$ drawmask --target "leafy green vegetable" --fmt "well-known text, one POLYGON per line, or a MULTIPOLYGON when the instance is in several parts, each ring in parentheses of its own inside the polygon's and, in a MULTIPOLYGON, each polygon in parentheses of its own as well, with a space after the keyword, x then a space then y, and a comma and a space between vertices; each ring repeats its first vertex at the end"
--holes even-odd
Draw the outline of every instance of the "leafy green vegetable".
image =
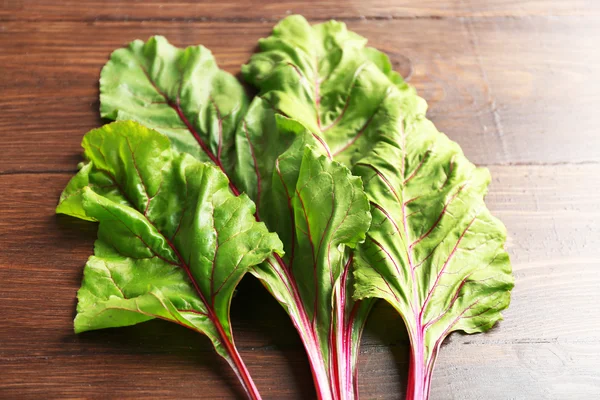
MULTIPOLYGON (((367 40, 347 30, 344 24, 330 22, 312 27, 300 16, 293 16, 285 19, 275 27, 272 36, 260 41, 261 52, 253 56, 249 64, 242 67, 245 78, 261 89, 260 96, 264 103, 281 115, 287 115, 297 120, 309 129, 324 151, 331 157, 350 166, 352 159, 369 150, 369 145, 378 134, 385 117, 372 118, 388 94, 389 78, 380 71, 392 72, 387 58, 374 49, 364 48, 367 40)), ((341 275, 339 293, 345 293, 334 301, 334 310, 339 316, 339 342, 346 343, 340 350, 327 343, 319 343, 323 352, 335 354, 334 367, 329 367, 329 384, 332 388, 333 398, 349 398, 358 397, 356 362, 361 332, 373 302, 369 300, 355 302, 352 297, 354 283, 351 268, 351 263, 347 263, 341 275)), ((258 180, 254 185, 245 184, 249 194, 260 204, 251 188, 266 184, 264 180, 253 178, 251 172, 253 164, 247 160, 237 172, 246 174, 245 181, 258 180)), ((238 158, 252 152, 239 151, 238 158)), ((271 139, 263 142, 272 143, 278 141, 271 139)), ((272 127, 266 126, 262 131, 267 131, 272 127)), ((261 162, 262 154, 255 158, 261 162)), ((263 116, 261 121, 270 121, 263 116)), ((237 149, 244 148, 242 142, 237 149)), ((247 115, 252 118, 252 111, 247 115)))
POLYGON ((319 397, 323 399, 344 398, 353 392, 351 383, 355 370, 346 355, 356 354, 360 331, 352 321, 364 317, 372 302, 365 302, 360 306, 352 300, 351 285, 353 278, 348 272, 348 266, 352 261, 351 249, 364 240, 370 221, 369 205, 359 178, 352 176, 349 169, 325 156, 322 144, 299 123, 274 113, 262 99, 258 98, 252 104, 238 134, 238 155, 240 162, 237 178, 241 187, 256 200, 260 216, 271 230, 277 232, 284 244, 285 258, 274 257, 253 271, 288 312, 302 339, 308 354, 319 397))
POLYGON ((301 16, 292 16, 283 20, 275 27, 271 36, 259 41, 261 52, 253 55, 249 63, 241 68, 245 79, 260 89, 259 95, 279 113, 297 120, 323 141, 328 153, 337 160, 350 166, 366 152, 370 150, 372 141, 381 133, 386 121, 382 104, 389 94, 390 79, 402 79, 393 72, 386 56, 374 49, 364 47, 367 40, 346 29, 345 24, 332 21, 312 26, 301 16))
MULTIPOLYGON (((177 67, 163 67, 170 64, 189 65, 187 52, 206 51, 202 47, 179 50, 171 46, 162 38, 156 37, 145 43, 134 41, 128 48, 115 51, 101 74, 101 108, 103 116, 115 119, 128 118, 141 121, 169 135, 179 150, 188 152, 199 159, 212 161, 230 176, 230 186, 234 194, 245 190, 259 206, 258 219, 264 218, 269 228, 283 236, 285 250, 293 253, 288 257, 271 256, 264 265, 251 270, 281 303, 290 315, 307 349, 319 394, 323 399, 334 398, 339 390, 330 378, 337 379, 337 375, 352 377, 354 363, 349 366, 344 357, 350 345, 355 353, 362 324, 371 302, 363 302, 356 310, 337 307, 338 302, 353 304, 350 282, 354 279, 344 266, 349 262, 346 246, 354 247, 358 241, 363 240, 370 221, 369 207, 359 179, 352 178, 348 169, 319 155, 323 146, 299 124, 281 117, 276 120, 272 111, 258 99, 233 134, 232 130, 238 114, 221 134, 231 151, 219 154, 219 139, 207 139, 205 126, 219 126, 221 112, 193 114, 196 109, 236 109, 230 103, 234 101, 245 109, 245 98, 234 91, 232 101, 214 96, 215 101, 204 95, 202 102, 187 104, 203 96, 200 92, 192 99, 185 97, 179 87, 199 87, 193 81, 203 74, 193 63, 194 74, 176 74, 177 67), (353 321, 356 316, 361 324, 349 324, 349 328, 339 321, 346 320, 353 321), (202 124, 196 124, 199 115, 206 115, 202 124), (195 145, 190 138, 198 141, 195 145)), ((222 86, 209 84, 198 91, 220 91, 222 86)), ((211 71, 217 69, 213 59, 203 64, 211 71)))
MULTIPOLYGON (((301 16, 292 16, 283 20, 275 27, 271 36, 259 42, 261 52, 253 56, 249 64, 242 67, 245 79, 261 88, 259 96, 265 104, 278 114, 293 118, 308 128, 324 152, 338 161, 351 166, 353 160, 370 150, 370 144, 384 127, 385 115, 379 115, 380 106, 389 93, 389 78, 395 79, 387 58, 375 49, 365 48, 366 39, 347 30, 344 24, 333 21, 311 27, 301 16)), ((320 351, 333 354, 335 359, 325 358, 329 363, 329 382, 333 398, 350 399, 358 396, 356 363, 360 338, 364 324, 373 302, 369 299, 358 302, 353 301, 353 277, 350 271, 352 262, 347 262, 341 274, 339 293, 345 293, 334 300, 334 311, 338 316, 338 341, 345 344, 337 350, 334 345, 323 342, 319 343, 320 351)), ((247 158, 237 173, 245 173, 245 182, 249 195, 260 205, 253 188, 265 185, 264 180, 253 178, 250 172, 253 165, 247 158), (253 179, 257 182, 253 185, 247 185, 253 179)), ((244 143, 238 143, 239 158, 257 151, 256 147, 250 151, 241 151, 244 143)), ((260 142, 274 143, 276 138, 260 142)), ((251 108, 248 117, 254 119, 251 108)), ((260 164, 262 155, 255 158, 260 164)), ((263 131, 268 131, 271 127, 263 127, 263 131)), ((270 121, 263 116, 261 121, 270 121)), ((352 260, 351 252, 347 259, 352 260)))
MULTIPOLYGON (((513 281, 508 257, 504 251, 505 232, 502 224, 491 216, 483 201, 490 174, 470 164, 459 148, 425 119, 426 105, 392 68, 385 54, 366 46, 366 40, 334 21, 311 27, 302 17, 292 16, 277 24, 271 37, 260 40, 261 49, 242 70, 246 79, 261 89, 259 95, 247 110, 247 100, 235 78, 219 70, 207 50, 199 46, 180 51, 158 36, 145 43, 136 41, 126 49, 117 50, 103 70, 101 82, 101 115, 113 119, 135 119, 168 135, 177 149, 214 164, 230 177, 229 185, 234 195, 244 191, 257 203, 256 220, 262 220, 281 238, 286 256, 275 254, 250 269, 286 309, 299 332, 308 354, 320 399, 350 399, 359 395, 356 385, 356 356, 361 331, 374 298, 385 298, 400 312, 409 330, 412 346, 409 398, 426 399, 436 354, 443 339, 454 330, 477 332, 489 329, 500 317, 500 311, 508 306, 513 281), (370 228, 369 208, 374 218, 370 228)), ((75 207, 72 214, 88 215, 75 207)))
MULTIPOLYGON (((168 136, 176 150, 188 153, 203 161, 211 161, 227 174, 232 172, 235 155, 234 136, 241 117, 245 114, 248 101, 243 89, 235 77, 218 68, 210 51, 202 46, 191 46, 184 50, 171 46, 163 36, 154 36, 145 43, 139 40, 132 42, 128 47, 114 51, 101 73, 100 84, 100 112, 102 117, 114 120, 135 120, 168 136)), ((236 188, 231 189, 237 194, 236 188)))
POLYGON ((234 345, 229 318, 229 309, 234 290, 243 275, 255 265, 260 263, 274 251, 282 255, 282 244, 275 234, 269 233, 263 223, 256 222, 253 216, 256 207, 246 195, 234 196, 228 188, 228 179, 215 167, 173 150, 167 137, 132 121, 112 123, 85 135, 82 145, 87 162, 70 182, 61 197, 57 212, 100 223, 94 254, 85 265, 83 284, 78 293, 78 312, 75 322, 75 332, 112 327, 126 326, 156 318, 168 320, 207 335, 213 343, 217 352, 230 363, 252 398, 260 397, 234 345))
POLYGON ((398 310, 406 323, 412 343, 412 357, 408 398, 422 399, 427 397, 435 358, 441 342, 453 330, 463 330, 470 333, 488 330, 500 317, 500 311, 508 306, 513 281, 508 256, 504 250, 505 228, 486 209, 483 199, 489 180, 489 172, 474 167, 463 155, 459 147, 442 134, 425 118, 426 104, 391 68, 386 56, 373 49, 364 48, 365 40, 346 30, 343 24, 330 22, 312 27, 301 17, 295 16, 286 19, 276 26, 271 37, 260 41, 261 53, 254 55, 243 71, 246 78, 261 89, 259 95, 276 113, 298 120, 309 129, 335 159, 353 168, 353 173, 362 177, 371 206, 373 221, 364 244, 359 244, 355 255, 356 299, 384 298, 398 310))
MULTIPOLYGON (((428 397, 434 363, 442 341, 451 331, 462 330, 468 333, 482 332, 491 328, 501 318, 500 311, 508 307, 513 281, 508 255, 503 248, 506 237, 505 228, 486 208, 483 200, 490 178, 487 169, 477 168, 464 157, 458 145, 436 130, 432 123, 421 116, 414 116, 407 112, 404 117, 398 115, 398 129, 389 133, 388 139, 379 141, 370 155, 360 160, 354 167, 354 173, 362 177, 369 197, 374 221, 367 240, 359 249, 355 298, 379 297, 384 299, 394 306, 404 319, 411 341, 411 366, 407 399, 424 399, 428 397)), ((405 107, 415 107, 409 103, 405 107)))

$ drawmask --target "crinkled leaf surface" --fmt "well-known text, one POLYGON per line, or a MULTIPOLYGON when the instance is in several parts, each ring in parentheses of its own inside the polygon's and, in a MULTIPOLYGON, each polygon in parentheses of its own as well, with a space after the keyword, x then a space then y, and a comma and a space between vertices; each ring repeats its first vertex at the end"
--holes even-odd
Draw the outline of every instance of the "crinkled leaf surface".
POLYGON ((249 63, 241 68, 245 79, 260 89, 259 95, 278 112, 300 122, 327 144, 329 154, 340 162, 350 165, 369 150, 373 141, 380 133, 386 117, 381 105, 389 94, 389 79, 400 79, 391 69, 389 61, 386 56, 374 49, 365 47, 366 39, 346 29, 345 24, 333 21, 311 26, 303 17, 295 15, 284 19, 274 29, 272 35, 259 41, 261 52, 253 55, 249 63))
POLYGON ((390 124, 396 124, 376 144, 370 154, 357 162, 352 170, 363 179, 372 206, 373 222, 367 240, 359 249, 356 292, 356 298, 381 297, 391 303, 403 317, 411 338, 413 356, 408 398, 422 399, 428 397, 430 380, 436 355, 442 342, 451 331, 460 330, 470 333, 487 331, 501 318, 500 311, 508 307, 513 281, 509 259, 504 247, 506 233, 503 224, 491 215, 483 200, 491 177, 487 169, 477 168, 465 158, 459 146, 437 131, 432 123, 424 117, 425 103, 415 95, 397 92, 389 97, 390 107, 396 107, 397 113, 390 112, 390 124))
POLYGON ((234 147, 234 136, 238 123, 246 111, 248 100, 240 83, 230 74, 218 68, 210 51, 202 46, 193 46, 183 49, 172 46, 163 36, 154 36, 145 43, 137 39, 127 47, 114 51, 101 73, 100 86, 101 117, 117 120, 136 120, 169 136, 176 150, 186 152, 203 161, 212 161, 229 175, 233 167, 234 147))
POLYGON ((246 195, 236 196, 229 191, 227 178, 215 167, 173 150, 167 137, 130 120, 106 125, 85 135, 83 143, 87 163, 70 182, 61 197, 57 212, 99 222, 98 238, 94 253, 85 266, 83 283, 79 293, 75 328, 77 332, 96 329, 131 325, 154 318, 169 320, 207 335, 212 341, 217 351, 239 372, 239 356, 234 348, 229 317, 229 309, 234 289, 248 269, 260 263, 274 251, 281 253, 282 245, 276 234, 269 233, 263 223, 256 222, 254 204, 246 195))
POLYGON ((341 398, 336 376, 354 372, 345 364, 340 366, 338 352, 345 352, 352 343, 347 339, 357 333, 346 329, 348 319, 353 318, 358 311, 338 306, 344 304, 348 296, 344 289, 349 278, 347 265, 351 262, 350 250, 362 241, 370 223, 369 206, 359 178, 353 176, 346 167, 328 158, 318 140, 299 123, 278 115, 259 97, 251 104, 249 112, 238 132, 238 157, 242 167, 237 170, 239 185, 257 201, 260 216, 270 229, 278 233, 284 244, 285 256, 272 258, 252 271, 268 288, 289 313, 303 340, 310 359, 320 398, 341 398))
MULTIPOLYGON (((341 296, 340 289, 333 295, 339 279, 352 280, 352 276, 341 272, 348 259, 346 245, 355 246, 357 241, 363 239, 370 219, 367 203, 359 180, 352 178, 347 168, 321 158, 322 145, 314 142, 318 137, 306 133, 306 129, 297 123, 283 119, 276 120, 271 108, 260 104, 246 114, 243 124, 238 121, 245 107, 245 97, 230 89, 238 83, 225 87, 208 78, 212 74, 232 78, 223 72, 213 72, 216 68, 212 59, 201 63, 192 61, 210 53, 201 47, 179 50, 169 45, 164 38, 156 37, 145 43, 135 41, 126 49, 117 50, 103 69, 101 83, 101 110, 103 116, 114 119, 135 119, 168 134, 179 150, 186 151, 200 159, 212 161, 233 179, 230 185, 235 194, 245 190, 263 211, 255 215, 265 220, 270 229, 285 235, 285 249, 294 250, 296 255, 285 259, 275 256, 254 271, 289 312, 301 335, 320 377, 327 375, 331 327, 337 317, 332 315, 334 296, 341 296), (340 178, 339 183, 319 188, 313 184, 329 177, 340 178), (321 189, 320 195, 329 196, 328 209, 313 197, 316 189, 321 189), (232 151, 232 130, 237 123, 237 152, 232 151), (296 227, 296 215, 301 209, 302 222, 303 226, 296 227), (297 229, 310 230, 310 237, 299 236, 297 229), (300 178, 308 182, 302 191, 297 183, 300 178), (344 190, 349 190, 352 203, 348 202, 344 190), (215 92, 228 94, 224 98, 211 94, 215 92), (288 264, 298 265, 293 272, 288 264), (181 69, 192 71, 182 75, 181 69), (348 218, 339 218, 346 211, 348 218), (320 225, 328 220, 330 224, 320 225)), ((321 384, 326 398, 332 397, 326 376, 321 384)), ((344 294, 351 301, 350 294, 344 294)))
POLYGON ((244 69, 245 77, 260 88, 260 94, 275 112, 299 120, 329 147, 331 156, 353 168, 353 173, 362 177, 371 205, 373 221, 364 244, 359 244, 355 256, 356 299, 384 298, 398 310, 405 321, 411 337, 413 355, 409 388, 409 398, 427 398, 431 372, 440 343, 452 331, 480 332, 489 329, 500 317, 500 311, 508 306, 513 282, 509 260, 504 248, 505 230, 502 224, 489 213, 483 200, 490 179, 487 170, 475 167, 465 158, 459 146, 437 131, 431 122, 425 118, 426 104, 389 66, 387 57, 373 49, 363 48, 364 44, 342 24, 331 22, 310 27, 303 18, 295 16, 282 21, 275 29, 272 36, 259 42, 262 52, 255 55, 244 69))

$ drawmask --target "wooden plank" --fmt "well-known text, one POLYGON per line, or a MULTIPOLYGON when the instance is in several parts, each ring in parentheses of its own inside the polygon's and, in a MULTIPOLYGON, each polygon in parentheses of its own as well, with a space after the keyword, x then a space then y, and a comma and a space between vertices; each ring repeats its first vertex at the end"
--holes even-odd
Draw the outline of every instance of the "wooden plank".
MULTIPOLYGON (((73 398, 98 399, 116 398, 123 399, 158 398, 165 399, 182 398, 241 399, 246 398, 235 377, 226 364, 214 352, 198 351, 190 339, 188 348, 177 348, 175 344, 180 337, 171 336, 161 344, 156 340, 144 340, 142 344, 149 341, 157 346, 162 345, 168 352, 131 353, 131 346, 120 345, 123 341, 121 337, 114 339, 113 346, 121 349, 110 354, 100 353, 91 360, 87 353, 50 356, 0 358, 3 374, 0 383, 0 396, 5 399, 73 398)), ((310 384, 310 372, 302 373, 302 364, 299 368, 288 360, 294 358, 301 360, 301 348, 293 351, 269 352, 261 356, 255 353, 247 364, 260 391, 273 398, 290 399, 311 398, 314 392, 310 384)), ((85 351, 97 351, 93 344, 85 351)))
MULTIPOLYGON (((433 377, 430 399, 456 400, 473 399, 504 400, 509 399, 521 400, 540 399, 549 400, 578 399, 597 399, 600 395, 600 374, 598 370, 597 362, 600 357, 600 345, 596 342, 570 343, 572 342, 470 345, 456 344, 452 341, 442 348, 433 377)), ((408 354, 405 344, 388 345, 375 352, 361 354, 360 389, 362 398, 371 399, 403 399, 406 377, 398 375, 399 365, 408 369, 408 354)))
MULTIPOLYGON (((71 325, 82 266, 92 250, 95 225, 52 215, 55 202, 71 175, 64 173, 0 175, 0 281, 2 286, 0 304, 6 322, 0 329, 0 398, 78 397, 95 398, 171 397, 185 398, 197 395, 199 387, 207 398, 241 396, 229 368, 214 354, 208 340, 175 325, 157 321, 126 328, 73 335, 71 325)), ((600 186, 600 165, 492 166, 493 181, 488 201, 491 210, 506 223, 509 233, 508 251, 512 256, 516 280, 511 307, 504 314, 506 319, 488 334, 470 335, 453 334, 442 350, 433 381, 432 398, 449 399, 482 398, 496 399, 563 398, 594 398, 600 396, 600 366, 595 362, 600 354, 600 297, 598 277, 600 237, 600 192, 588 189, 600 186)), ((296 333, 279 305, 252 279, 245 279, 233 302, 232 314, 236 342, 266 398, 312 398, 310 371, 296 333)), ((408 363, 408 342, 398 314, 381 302, 370 318, 362 343, 360 361, 361 392, 364 398, 399 398, 404 389, 408 363)))
POLYGON ((166 3, 158 0, 142 1, 109 1, 87 0, 81 1, 69 0, 58 3, 52 3, 41 0, 7 0, 0 12, 0 17, 8 20, 27 19, 48 21, 53 20, 97 20, 102 19, 137 20, 178 19, 183 20, 198 19, 207 19, 276 20, 292 13, 300 13, 311 19, 370 18, 453 17, 476 16, 476 17, 501 16, 600 15, 600 5, 595 0, 543 0, 489 0, 484 2, 476 0, 424 0, 420 1, 406 0, 372 0, 367 2, 358 0, 338 1, 332 0, 304 2, 296 0, 272 0, 244 2, 228 1, 201 1, 183 0, 166 3))
MULTIPOLYGON (((404 74, 430 104, 429 115, 439 128, 460 143, 469 158, 479 164, 586 162, 600 161, 600 135, 596 135, 596 126, 600 125, 600 114, 593 111, 600 100, 600 83, 592 77, 600 74, 600 56, 594 45, 600 38, 600 20, 585 18, 553 19, 534 18, 522 20, 410 20, 351 22, 350 27, 370 39, 371 44, 389 53, 399 71, 404 74)), ((97 83, 100 70, 111 51, 136 38, 146 38, 155 33, 163 34, 179 46, 201 42, 213 50, 221 66, 234 74, 249 58, 259 37, 269 35, 272 23, 236 23, 214 22, 201 23, 137 22, 57 22, 34 25, 23 22, 5 22, 0 37, 2 73, 0 79, 3 95, 0 101, 0 131, 2 135, 0 172, 21 171, 72 170, 79 158, 81 135, 99 125, 97 83), (76 45, 72 39, 75 35, 79 38, 76 45)))
POLYGON ((460 22, 419 20, 408 23, 401 21, 354 24, 350 26, 371 39, 371 44, 390 54, 399 71, 414 71, 410 80, 430 105, 429 115, 437 127, 459 143, 472 161, 479 164, 548 163, 600 161, 600 136, 596 132, 600 117, 592 111, 600 100, 600 83, 593 77, 600 73, 600 55, 595 49, 600 33, 600 25, 597 20, 584 18, 563 18, 557 19, 530 18, 526 19, 464 19, 460 22), (420 36, 414 32, 428 32, 420 36))
POLYGON ((600 83, 595 77, 600 71, 600 57, 596 50, 600 31, 599 21, 575 18, 556 19, 490 20, 485 23, 477 20, 466 20, 465 24, 476 60, 481 66, 483 78, 490 100, 489 107, 494 119, 495 134, 500 139, 506 162, 534 162, 540 160, 554 163, 568 161, 582 162, 600 159, 600 137, 597 133, 598 121, 592 111, 600 99, 600 83))
POLYGON ((501 344, 480 346, 469 346, 467 351, 464 346, 447 346, 443 349, 435 375, 437 382, 432 388, 432 399, 517 399, 521 400, 536 399, 597 399, 600 395, 600 375, 597 363, 600 356, 600 346, 598 342, 586 343, 528 343, 506 346, 501 344))

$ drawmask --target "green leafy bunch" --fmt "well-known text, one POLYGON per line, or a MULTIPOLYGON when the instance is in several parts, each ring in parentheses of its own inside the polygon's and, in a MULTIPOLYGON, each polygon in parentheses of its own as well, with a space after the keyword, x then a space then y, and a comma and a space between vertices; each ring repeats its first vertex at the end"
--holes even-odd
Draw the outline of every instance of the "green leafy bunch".
POLYGON ((117 121, 85 134, 83 142, 85 162, 63 192, 56 212, 100 223, 94 253, 85 266, 75 322, 75 331, 132 325, 155 318, 168 320, 205 334, 233 368, 250 398, 261 397, 235 346, 228 312, 235 288, 247 271, 256 277, 284 308, 301 337, 309 360, 319 399, 358 399, 357 358, 361 333, 375 299, 386 299, 401 315, 410 337, 411 355, 407 399, 427 399, 435 360, 444 339, 453 331, 484 332, 493 326, 509 303, 514 280, 505 247, 506 229, 486 208, 484 199, 490 179, 489 172, 470 163, 457 145, 426 119, 426 102, 394 71, 386 54, 366 46, 366 39, 346 29, 345 24, 333 21, 312 26, 301 16, 290 16, 276 25, 271 36, 259 41, 259 50, 242 69, 244 79, 259 90, 251 102, 236 78, 218 68, 210 51, 200 45, 179 50, 160 35, 115 51, 102 71, 100 81, 101 116, 117 121))

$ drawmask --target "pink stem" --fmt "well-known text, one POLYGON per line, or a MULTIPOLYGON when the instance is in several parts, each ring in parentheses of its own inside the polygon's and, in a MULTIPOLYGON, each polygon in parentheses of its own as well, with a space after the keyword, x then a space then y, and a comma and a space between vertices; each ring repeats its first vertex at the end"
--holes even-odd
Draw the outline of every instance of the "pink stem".
POLYGON ((333 398, 331 384, 327 373, 325 364, 319 347, 312 338, 301 337, 308 356, 318 400, 332 400, 333 398))
POLYGON ((230 365, 236 374, 239 380, 242 384, 248 397, 253 400, 261 400, 261 397, 257 388, 254 383, 248 370, 232 340, 229 339, 218 319, 215 323, 217 330, 227 351, 231 358, 228 360, 230 365))
MULTIPOLYGON (((340 400, 353 400, 359 397, 356 382, 356 363, 357 359, 353 353, 353 350, 358 348, 358 345, 352 342, 352 335, 356 322, 357 324, 356 316, 360 307, 358 302, 352 304, 352 308, 347 313, 348 301, 346 294, 348 293, 347 282, 347 277, 352 261, 352 257, 350 257, 342 275, 339 284, 334 293, 335 322, 334 320, 331 325, 330 356, 330 377, 333 394, 335 399, 340 400)), ((362 325, 358 328, 362 329, 362 325)))
MULTIPOLYGON (((343 320, 339 325, 340 329, 332 330, 332 334, 335 339, 330 342, 330 364, 329 369, 322 355, 322 349, 317 334, 308 318, 300 300, 296 298, 298 307, 297 312, 298 318, 294 312, 289 314, 299 334, 305 348, 309 360, 318 400, 354 400, 354 374, 355 368, 352 368, 354 361, 351 351, 352 344, 350 338, 352 325, 348 328, 343 320), (343 340, 337 340, 340 336, 343 340)), ((343 307, 340 307, 342 317, 344 313, 343 307)))
POLYGON ((425 356, 424 327, 419 323, 415 333, 411 333, 411 353, 406 400, 427 400, 429 397, 431 377, 437 352, 437 348, 433 349, 433 354, 427 357, 425 356))

